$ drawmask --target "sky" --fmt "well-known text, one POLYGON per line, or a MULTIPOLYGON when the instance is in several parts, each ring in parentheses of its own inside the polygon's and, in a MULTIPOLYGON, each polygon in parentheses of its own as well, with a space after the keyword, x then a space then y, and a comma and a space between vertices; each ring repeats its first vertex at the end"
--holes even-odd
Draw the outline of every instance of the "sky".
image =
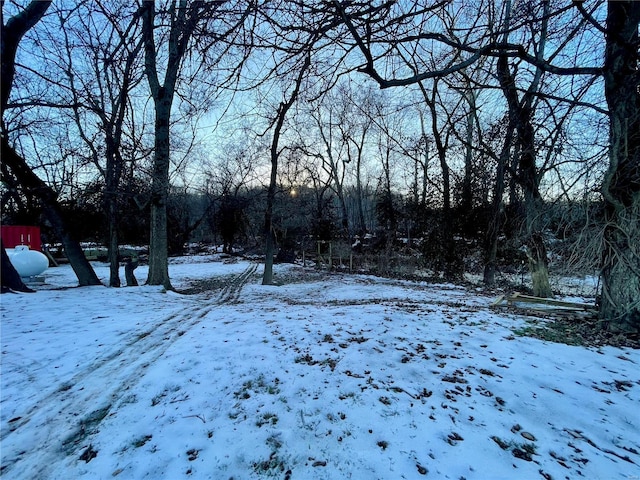
MULTIPOLYGON (((114 289, 100 286, 79 288, 69 266, 48 269, 35 294, 5 294, 0 297, 1 385, 0 450, 2 478, 13 479, 415 479, 428 478, 457 479, 640 479, 640 352, 629 348, 569 346, 517 335, 515 329, 544 323, 544 319, 490 307, 495 297, 469 287, 323 272, 297 265, 275 265, 276 286, 261 286, 262 265, 210 255, 171 259, 170 272, 176 293, 149 286, 114 289)), ((96 262, 96 272, 106 283, 109 265, 96 262)), ((139 280, 146 278, 146 266, 135 270, 139 280)))
MULTIPOLYGON (((55 42, 61 31, 55 8, 71 2, 55 2, 46 15, 25 37, 18 52, 18 73, 12 93, 12 103, 25 102, 26 107, 9 109, 11 131, 21 125, 18 141, 28 159, 40 159, 38 173, 53 180, 72 197, 68 189, 87 186, 101 176, 88 159, 93 155, 89 147, 103 148, 104 139, 94 109, 81 110, 82 125, 90 145, 81 140, 74 122, 67 118, 68 110, 43 107, 33 108, 34 99, 52 104, 71 103, 67 61, 72 61, 73 75, 80 97, 93 94, 92 105, 100 95, 98 85, 117 84, 121 74, 97 81, 90 65, 93 54, 89 44, 103 44, 111 29, 105 26, 106 21, 89 1, 86 9, 74 10, 67 21, 69 41, 75 47, 68 59, 63 47, 55 42), (69 170, 74 171, 73 186, 67 184, 69 170), (46 70, 52 81, 38 74, 46 70)), ((273 63, 287 69, 288 64, 268 49, 255 51, 244 65, 243 81, 236 92, 232 82, 225 82, 222 65, 235 70, 238 60, 233 50, 217 69, 201 71, 202 75, 180 87, 174 102, 172 133, 172 183, 198 191, 207 183, 202 171, 216 171, 217 162, 226 158, 227 150, 250 140, 258 150, 279 103, 288 96, 292 83, 280 75, 280 81, 267 81, 258 88, 251 88, 273 63), (214 88, 215 93, 204 93, 210 81, 225 83, 225 88, 214 88)), ((538 107, 539 167, 549 172, 542 180, 543 193, 553 199, 562 193, 559 185, 565 185, 578 199, 595 188, 606 162, 601 147, 608 130, 602 127, 602 114, 580 109, 564 119, 565 105, 549 113, 543 101, 538 107), (550 146, 548 136, 558 122, 562 123, 561 146, 550 146), (545 164, 545 153, 551 150, 556 169, 545 164), (600 165, 583 165, 594 155, 600 165), (604 139, 597 139, 597 131, 605 135, 604 139), (562 172, 562 183, 555 177, 562 172)), ((554 17, 547 49, 549 57, 560 44, 566 50, 553 60, 559 65, 571 65, 574 57, 589 60, 602 46, 601 34, 595 27, 588 30, 585 37, 566 43, 566 32, 574 30, 567 23, 575 20, 576 9, 569 9, 566 16, 554 17)), ((124 151, 137 159, 145 157, 146 148, 138 149, 140 139, 151 138, 145 126, 153 124, 147 83, 138 67, 137 87, 132 94, 135 113, 127 113, 124 129, 124 151)), ((409 149, 420 135, 418 111, 411 110, 395 120, 400 131, 392 134, 395 139, 402 138, 405 144, 394 145, 393 189, 405 193, 408 187, 402 177, 412 170, 413 159, 399 151, 409 149)), ((489 141, 505 113, 505 100, 495 85, 478 91, 479 137, 489 141)), ((365 61, 360 52, 329 40, 329 44, 314 59, 316 74, 309 80, 310 84, 335 77, 331 65, 344 54, 343 47, 352 52, 343 66, 351 68, 365 61)), ((296 105, 299 115, 289 114, 281 146, 296 146, 301 130, 311 150, 319 133, 308 125, 313 122, 301 114, 309 103, 305 100, 296 105)), ((440 94, 446 103, 438 106, 439 130, 448 131, 447 118, 453 114, 457 131, 465 114, 459 95, 440 82, 440 94)), ((391 119, 393 107, 415 103, 417 109, 428 110, 421 95, 412 86, 385 90, 384 113, 391 119)), ((544 92, 573 98, 584 78, 550 76, 544 78, 544 92)), ((368 135, 363 171, 370 172, 373 179, 381 175, 382 165, 374 128, 368 135)), ((487 11, 470 2, 459 2, 467 6, 449 5, 462 36, 472 18, 487 11)), ((463 145, 453 134, 447 160, 453 170, 453 183, 462 175, 463 145)), ((353 88, 364 92, 370 88, 379 92, 378 85, 363 73, 346 74, 339 68, 341 77, 353 83, 353 88)), ((417 69, 429 68, 421 63, 429 57, 433 48, 447 50, 432 41, 420 47, 412 44, 408 49, 418 48, 417 69)), ((328 121, 327 104, 348 104, 345 98, 326 98, 322 105, 314 102, 310 108, 322 112, 325 129, 328 121)), ((440 171, 432 143, 429 176, 437 182, 440 171)), ((334 127, 333 154, 337 159, 345 140, 334 127)), ((375 64, 382 74, 401 67, 396 62, 386 66, 382 57, 375 64)), ((476 154, 479 171, 490 171, 483 153, 484 146, 476 154)), ((525 65, 520 65, 518 78, 526 89, 530 78, 525 65)), ((603 102, 602 88, 596 83, 589 96, 596 102, 603 102)), ((4 4, 6 19, 16 13, 20 1, 4 4)), ((529 38, 531 31, 524 28, 511 39, 529 38)), ((261 154, 257 176, 261 178, 264 163, 269 157, 261 154)), ((312 162, 319 176, 328 178, 316 162, 312 162)), ((440 197, 437 187, 430 192, 437 204, 440 197)), ((437 32, 444 28, 440 20, 431 26, 437 32)), ((492 147, 497 153, 502 143, 498 138, 492 147)), ((107 114, 112 95, 105 95, 107 114)), ((307 96, 316 97, 318 85, 307 96)), ((325 150, 320 143, 317 151, 325 155, 325 150)), ((477 27, 479 35, 487 33, 484 28, 477 27)), ((185 64, 185 73, 196 68, 185 64)), ((515 14, 522 14, 517 5, 514 1, 515 14)), ((604 9, 596 9, 596 15, 601 16, 604 9)), ((129 11, 125 8, 117 11, 123 15, 129 11)), ((281 163, 287 163, 285 151, 281 163)), ((416 2, 406 2, 407 9, 416 2)), ((395 7, 404 8, 401 1, 395 7)))

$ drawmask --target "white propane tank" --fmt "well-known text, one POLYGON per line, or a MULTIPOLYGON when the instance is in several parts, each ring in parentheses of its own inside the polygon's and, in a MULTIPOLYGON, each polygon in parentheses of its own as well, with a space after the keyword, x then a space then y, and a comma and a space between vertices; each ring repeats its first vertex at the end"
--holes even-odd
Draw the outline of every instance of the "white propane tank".
POLYGON ((20 276, 24 278, 33 277, 41 274, 49 267, 49 259, 42 253, 35 250, 30 250, 27 245, 19 245, 12 249, 7 249, 7 253, 12 264, 20 276))

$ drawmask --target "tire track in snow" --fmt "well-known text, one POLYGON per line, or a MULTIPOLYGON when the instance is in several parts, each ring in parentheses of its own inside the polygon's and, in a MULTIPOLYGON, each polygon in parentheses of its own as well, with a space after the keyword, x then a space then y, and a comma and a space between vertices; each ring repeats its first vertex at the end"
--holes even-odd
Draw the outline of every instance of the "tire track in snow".
POLYGON ((47 471, 65 455, 80 456, 79 449, 86 447, 85 440, 96 431, 100 422, 139 379, 147 368, 157 360, 185 333, 199 324, 205 316, 221 304, 238 303, 242 289, 257 270, 258 264, 252 264, 225 286, 217 298, 204 304, 198 304, 162 319, 151 328, 141 332, 136 332, 134 337, 122 347, 102 357, 84 368, 56 390, 26 407, 22 414, 3 425, 0 434, 2 445, 2 463, 0 470, 2 477, 12 471, 12 477, 29 479, 48 478, 47 471), (37 460, 23 464, 32 456, 36 456, 37 460))
POLYGON ((223 290, 216 301, 217 304, 222 304, 235 303, 238 301, 242 288, 248 281, 251 276, 257 271, 258 265, 256 264, 252 264, 244 271, 232 280, 223 290))

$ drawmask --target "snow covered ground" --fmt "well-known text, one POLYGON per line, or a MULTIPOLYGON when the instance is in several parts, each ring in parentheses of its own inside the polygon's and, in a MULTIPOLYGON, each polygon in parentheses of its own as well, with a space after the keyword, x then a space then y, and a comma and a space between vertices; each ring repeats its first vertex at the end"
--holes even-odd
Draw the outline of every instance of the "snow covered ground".
MULTIPOLYGON (((640 475, 640 351, 625 348, 568 346, 515 335, 513 330, 526 325, 527 317, 488 308, 493 298, 460 287, 317 272, 292 265, 275 265, 279 286, 260 286, 262 266, 244 261, 227 264, 214 257, 190 257, 173 263, 169 271, 176 289, 186 289, 205 280, 211 289, 188 296, 146 286, 116 289, 101 287, 74 288, 75 280, 68 265, 46 271, 46 283, 34 294, 1 295, 1 477, 9 479, 423 479, 639 479, 640 475)), ((99 277, 108 278, 107 265, 95 264, 99 277)), ((147 277, 144 266, 135 271, 139 280, 147 277)))

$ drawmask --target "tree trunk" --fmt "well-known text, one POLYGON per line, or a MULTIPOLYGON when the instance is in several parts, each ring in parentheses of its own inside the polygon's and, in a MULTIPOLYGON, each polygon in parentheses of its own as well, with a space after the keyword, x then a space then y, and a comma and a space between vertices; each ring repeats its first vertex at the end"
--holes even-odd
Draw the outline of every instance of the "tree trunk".
POLYGON ((520 183, 524 191, 525 235, 529 269, 531 274, 533 295, 542 298, 549 298, 553 296, 549 280, 548 263, 547 253, 542 232, 541 218, 544 202, 539 191, 536 164, 535 141, 534 129, 532 124, 533 110, 528 106, 528 101, 524 100, 517 113, 518 121, 517 125, 518 143, 520 147, 519 170, 520 183))
POLYGON ((3 135, 2 142, 2 160, 9 168, 23 189, 29 194, 35 195, 41 202, 43 211, 63 245, 67 257, 78 279, 80 286, 100 285, 101 283, 92 267, 86 258, 80 245, 69 230, 64 214, 57 201, 57 194, 37 176, 29 167, 23 158, 18 155, 13 148, 9 146, 7 140, 3 135))
POLYGON ((476 93, 469 88, 465 93, 469 110, 467 114, 466 123, 465 157, 461 199, 460 204, 460 209, 464 215, 470 215, 472 210, 473 204, 472 176, 473 172, 473 138, 475 121, 476 99, 476 93))
POLYGON ((603 263, 601 274, 602 278, 602 294, 599 314, 601 319, 605 320, 609 329, 615 332, 640 332, 640 247, 638 239, 640 239, 640 202, 636 201, 635 207, 624 212, 608 212, 608 226, 605 232, 605 245, 603 263))
POLYGON ((277 184, 277 176, 279 153, 278 146, 280 135, 286 112, 288 108, 285 103, 281 103, 278 114, 279 116, 272 141, 271 152, 271 164, 270 181, 267 193, 267 201, 265 213, 264 233, 265 239, 265 262, 262 285, 273 285, 273 269, 274 259, 276 252, 276 241, 273 223, 273 213, 277 184))
POLYGON ((119 251, 117 193, 119 188, 120 174, 122 167, 119 163, 114 150, 116 147, 111 142, 112 135, 107 135, 107 148, 106 155, 107 161, 105 172, 105 206, 107 222, 108 237, 107 242, 110 270, 109 287, 120 287, 121 285, 119 274, 119 251))
POLYGON ((532 95, 538 87, 533 83, 521 101, 518 96, 515 79, 510 70, 506 56, 500 56, 497 62, 498 77, 503 92, 507 101, 509 112, 509 120, 515 127, 517 134, 516 145, 518 152, 518 174, 516 179, 524 193, 524 234, 526 239, 528 262, 532 279, 533 295, 543 298, 552 297, 548 274, 548 262, 543 238, 540 231, 540 214, 543 203, 538 187, 539 181, 536 168, 535 137, 532 121, 533 115, 533 109, 531 105, 532 95))
POLYGON ((397 225, 397 221, 393 198, 393 193, 391 187, 391 166, 390 162, 391 156, 391 150, 389 144, 383 145, 381 140, 379 140, 379 154, 382 160, 382 178, 380 181, 383 185, 377 188, 383 190, 378 194, 379 198, 377 207, 378 211, 379 221, 383 222, 385 246, 385 261, 387 265, 394 244, 396 239, 397 225))
POLYGON ((503 197, 505 189, 505 172, 511 150, 513 137, 514 128, 511 122, 507 130, 503 146, 498 161, 493 197, 491 219, 490 219, 485 238, 485 263, 483 281, 486 286, 493 286, 495 283, 495 277, 497 265, 497 252, 498 240, 502 222, 503 201, 503 197))
POLYGON ((109 286, 114 287, 120 287, 119 266, 119 248, 118 225, 119 221, 118 212, 118 199, 122 174, 124 167, 124 160, 120 152, 122 141, 123 124, 129 98, 130 85, 132 80, 132 70, 140 48, 141 43, 128 54, 122 77, 119 94, 113 104, 112 117, 104 122, 106 150, 105 189, 106 206, 108 229, 108 255, 110 266, 110 275, 109 286))
POLYGON ((2 241, 0 239, 1 257, 0 283, 1 283, 0 293, 5 293, 13 291, 16 292, 22 292, 31 293, 35 291, 25 285, 17 271, 15 269, 9 258, 2 241))
POLYGON ((610 160, 602 188, 606 209, 606 224, 604 234, 604 244, 601 273, 602 279, 602 292, 599 317, 606 321, 611 331, 628 332, 640 332, 640 98, 638 64, 638 25, 640 21, 640 2, 630 1, 610 2, 608 6, 606 48, 604 73, 606 101, 609 107, 610 127, 610 160))
POLYGON ((168 242, 167 219, 167 204, 169 185, 170 150, 169 143, 169 128, 171 100, 157 102, 156 109, 156 121, 154 167, 152 180, 150 205, 151 209, 150 234, 149 267, 147 285, 162 285, 167 289, 172 289, 168 269, 168 242))
POLYGON ((532 278, 533 295, 542 298, 550 298, 553 296, 549 281, 547 253, 544 241, 542 235, 538 232, 533 232, 529 237, 527 244, 527 254, 529 267, 532 278))
POLYGON ((440 164, 443 180, 442 184, 443 214, 441 225, 441 234, 444 264, 444 277, 448 280, 456 281, 461 279, 463 275, 463 262, 456 253, 451 208, 451 200, 450 169, 446 159, 447 146, 443 142, 438 128, 437 119, 436 101, 437 95, 437 79, 435 79, 431 98, 422 84, 420 84, 420 88, 431 113, 431 120, 432 132, 440 164))
POLYGON ((110 267, 109 287, 120 287, 121 285, 119 274, 119 244, 117 228, 117 213, 113 204, 113 198, 108 203, 107 207, 108 239, 108 259, 110 267))
POLYGON ((270 183, 267 195, 267 204, 265 212, 264 234, 265 238, 265 263, 262 284, 267 285, 273 284, 273 266, 276 246, 275 235, 273 227, 273 208, 275 201, 275 196, 277 177, 277 170, 278 158, 271 158, 271 168, 270 183))
MULTIPOLYGON (((515 146, 517 153, 513 155, 512 170, 517 171, 516 179, 510 184, 512 206, 519 203, 516 191, 516 183, 523 189, 524 199, 522 205, 524 212, 524 235, 526 239, 528 262, 532 280, 534 296, 546 298, 552 296, 548 273, 548 262, 543 237, 541 233, 540 214, 543 204, 539 189, 539 179, 536 164, 535 133, 532 121, 535 108, 533 101, 538 90, 542 72, 539 68, 535 70, 533 79, 521 100, 519 97, 515 77, 509 65, 506 53, 497 59, 497 76, 508 107, 509 122, 517 133, 515 146)), ((546 14, 541 25, 539 43, 536 56, 539 60, 543 60, 547 31, 546 14)), ((505 5, 504 35, 503 42, 508 43, 512 3, 508 0, 505 5)), ((547 13, 550 3, 546 0, 543 4, 547 13)))
POLYGON ((439 155, 443 178, 443 209, 442 236, 444 251, 444 277, 448 280, 460 280, 462 277, 462 262, 455 252, 455 242, 453 232, 453 227, 451 207, 450 170, 444 154, 439 155))
POLYGON ((356 233, 363 235, 367 233, 367 229, 365 217, 364 213, 363 200, 363 191, 361 173, 361 168, 362 158, 361 151, 359 151, 357 159, 356 170, 356 185, 357 205, 357 209, 358 227, 356 233))
POLYGON ((151 213, 150 220, 149 268, 147 281, 148 285, 162 285, 167 289, 173 289, 169 277, 168 262, 167 204, 169 185, 170 150, 170 125, 171 109, 178 79, 178 73, 190 39, 197 24, 201 2, 194 2, 188 7, 186 0, 180 0, 171 11, 171 26, 168 39, 166 67, 164 81, 160 84, 157 60, 158 52, 155 41, 155 2, 143 1, 143 34, 145 58, 145 71, 155 108, 154 143, 154 159, 150 206, 151 213))
POLYGON ((342 214, 341 224, 343 232, 348 240, 350 238, 350 234, 348 212, 346 202, 343 189, 341 184, 338 184, 339 188, 338 189, 339 193, 337 194, 339 201, 342 214))

